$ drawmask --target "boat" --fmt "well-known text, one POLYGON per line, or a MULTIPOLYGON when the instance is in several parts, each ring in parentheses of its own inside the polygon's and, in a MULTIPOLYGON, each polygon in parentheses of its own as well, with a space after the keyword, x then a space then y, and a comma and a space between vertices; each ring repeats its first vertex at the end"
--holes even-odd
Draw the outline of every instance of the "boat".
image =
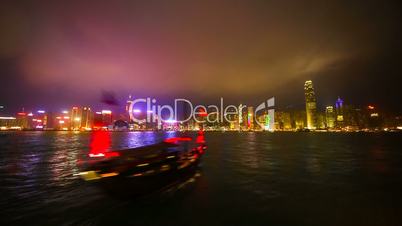
POLYGON ((78 175, 84 180, 99 187, 107 193, 111 195, 120 196, 138 196, 162 189, 190 177, 194 175, 198 168, 202 156, 207 148, 204 137, 203 132, 200 132, 196 138, 185 136, 168 138, 159 143, 140 147, 115 151, 97 152, 93 152, 88 154, 89 159, 80 164, 81 171, 78 175))

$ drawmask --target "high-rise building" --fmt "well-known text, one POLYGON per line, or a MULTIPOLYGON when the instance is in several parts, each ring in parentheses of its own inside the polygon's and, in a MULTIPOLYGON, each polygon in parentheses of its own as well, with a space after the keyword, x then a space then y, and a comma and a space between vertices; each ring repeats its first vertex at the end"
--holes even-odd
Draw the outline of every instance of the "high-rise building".
POLYGON ((56 119, 54 113, 52 112, 46 112, 46 128, 44 129, 49 130, 53 130, 58 128, 58 123, 56 123, 56 119))
POLYGON ((7 130, 13 127, 14 128, 19 128, 17 123, 16 117, 2 116, 0 116, 0 130, 7 130))
POLYGON ((91 129, 93 125, 93 116, 90 107, 78 108, 80 107, 73 107, 71 111, 70 120, 71 121, 70 125, 72 130, 82 130, 80 129, 87 130, 91 130, 91 129))
POLYGON ((316 99, 312 81, 311 80, 307 80, 309 81, 306 81, 304 86, 305 96, 306 107, 307 127, 309 129, 313 129, 313 130, 317 128, 317 116, 316 111, 317 113, 316 106, 316 99))
POLYGON ((336 107, 336 123, 337 127, 343 127, 344 125, 344 115, 342 114, 344 114, 343 110, 344 112, 343 105, 343 101, 339 96, 338 99, 337 99, 335 107, 336 107))
POLYGON ((292 129, 291 120, 291 114, 288 112, 279 111, 275 111, 275 130, 290 130, 292 129))
POLYGON ((326 127, 326 117, 324 112, 317 112, 316 119, 316 128, 319 129, 325 129, 326 127))
POLYGON ((103 110, 101 111, 102 115, 102 120, 103 126, 111 126, 113 123, 112 111, 110 110, 103 110))
POLYGON ((16 121, 19 128, 24 129, 28 127, 28 122, 27 113, 26 113, 22 111, 22 112, 17 113, 16 117, 16 121))
POLYGON ((71 111, 70 120, 71 118, 70 128, 73 130, 79 130, 81 126, 81 112, 80 108, 76 107, 73 107, 71 111))
POLYGON ((242 130, 243 126, 243 105, 241 104, 239 105, 238 120, 238 126, 239 130, 242 130))
POLYGON ((334 128, 335 126, 335 114, 333 106, 328 106, 327 105, 325 114, 326 120, 326 127, 330 129, 334 128))
POLYGON ((292 128, 297 130, 301 130, 307 127, 306 116, 306 112, 303 110, 294 110, 290 112, 291 118, 291 124, 292 128))
POLYGON ((36 124, 35 129, 39 129, 40 130, 45 129, 47 128, 48 120, 47 113, 43 110, 38 110, 36 116, 35 115, 36 124))
POLYGON ((94 130, 98 130, 102 129, 103 125, 104 127, 103 121, 103 117, 102 112, 95 112, 93 119, 93 128, 94 130))
POLYGON ((89 107, 85 107, 82 109, 81 118, 81 128, 86 130, 90 130, 92 126, 92 119, 91 108, 89 107))
POLYGON ((98 112, 97 112, 93 115, 92 124, 93 129, 95 130, 112 129, 113 127, 113 122, 112 111, 110 110, 103 110, 98 112))
POLYGON ((129 123, 132 123, 133 121, 132 117, 132 113, 131 110, 132 112, 131 106, 133 102, 132 97, 132 95, 130 94, 128 99, 126 103, 125 112, 126 110, 126 116, 129 123))
POLYGON ((67 110, 63 110, 65 111, 62 111, 62 115, 59 117, 63 117, 62 118, 63 123, 62 124, 59 120, 59 124, 61 125, 62 130, 67 130, 71 127, 72 121, 72 120, 68 111, 67 110))
POLYGON ((371 105, 369 106, 367 111, 369 116, 368 119, 368 127, 371 129, 380 129, 382 124, 382 118, 380 114, 378 112, 375 106, 371 105))
POLYGON ((249 106, 247 109, 247 129, 249 130, 253 130, 254 128, 254 112, 253 107, 249 106))
POLYGON ((53 116, 53 129, 60 130, 67 130, 72 129, 72 123, 75 121, 71 121, 71 116, 68 111, 62 111, 60 115, 60 113, 56 115, 56 117, 53 116))
POLYGON ((229 115, 227 118, 230 120, 229 125, 230 130, 238 130, 240 129, 239 124, 239 115, 237 114, 235 115, 229 115))

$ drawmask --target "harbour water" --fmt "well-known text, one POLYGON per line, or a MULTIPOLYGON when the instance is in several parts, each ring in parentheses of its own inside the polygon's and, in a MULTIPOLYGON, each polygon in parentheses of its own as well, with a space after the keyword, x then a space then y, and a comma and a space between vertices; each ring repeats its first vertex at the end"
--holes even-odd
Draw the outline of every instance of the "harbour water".
MULTIPOLYGON (((192 178, 167 190, 136 199, 121 200, 111 197, 74 175, 79 172, 77 161, 88 152, 91 140, 91 132, 36 132, 6 132, 0 134, 0 225, 7 225, 354 225, 402 225, 402 133, 312 133, 206 132, 208 149, 203 158, 200 171, 192 178)), ((111 137, 111 149, 134 147, 154 143, 175 135, 174 133, 138 132, 112 132, 111 137)))

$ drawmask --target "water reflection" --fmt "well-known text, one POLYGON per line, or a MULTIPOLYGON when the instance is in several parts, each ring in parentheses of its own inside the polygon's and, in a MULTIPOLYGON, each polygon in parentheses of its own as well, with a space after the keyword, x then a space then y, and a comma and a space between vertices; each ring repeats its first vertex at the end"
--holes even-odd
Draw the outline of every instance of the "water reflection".
POLYGON ((375 172, 380 173, 386 173, 388 169, 385 153, 380 147, 376 146, 374 146, 370 151, 370 163, 368 163, 372 166, 372 170, 375 172))
POLYGON ((328 225, 328 219, 336 219, 335 225, 400 225, 402 219, 400 215, 402 164, 401 140, 398 134, 342 134, 276 133, 272 134, 258 133, 206 133, 209 149, 203 157, 202 168, 202 176, 191 178, 165 191, 163 198, 158 197, 150 201, 114 200, 105 195, 95 188, 71 176, 77 172, 75 162, 78 156, 87 155, 93 146, 95 150, 113 150, 144 145, 161 141, 165 138, 177 136, 173 133, 143 132, 109 133, 110 142, 93 144, 92 132, 22 132, 0 137, 0 192, 0 206, 2 210, 4 225, 63 225, 80 224, 95 225, 99 224, 114 225, 131 223, 137 225, 185 225, 195 222, 201 225, 207 225, 213 222, 219 225, 328 225))
POLYGON ((131 132, 129 133, 128 134, 128 147, 132 148, 133 147, 137 147, 152 144, 152 143, 156 143, 158 138, 154 132, 131 132))
POLYGON ((306 158, 306 170, 311 173, 314 174, 319 174, 321 170, 321 166, 320 161, 318 158, 313 155, 307 155, 306 158))
POLYGON ((188 188, 192 185, 201 177, 202 173, 203 172, 199 169, 192 174, 185 178, 183 178, 180 180, 176 181, 176 183, 172 184, 168 187, 161 191, 162 195, 173 195, 177 192, 184 189, 188 188))
POLYGON ((56 139, 53 147, 54 151, 49 160, 49 164, 53 167, 50 168, 51 172, 51 180, 53 185, 58 186, 65 186, 74 183, 75 176, 72 176, 80 171, 77 166, 77 162, 79 154, 79 150, 74 147, 74 138, 70 136, 66 135, 62 138, 56 139))
POLYGON ((242 155, 242 162, 245 166, 256 169, 257 168, 259 167, 259 161, 261 161, 261 159, 259 159, 259 152, 260 151, 256 150, 256 133, 254 132, 248 132, 247 135, 247 141, 244 146, 242 150, 247 152, 242 155))

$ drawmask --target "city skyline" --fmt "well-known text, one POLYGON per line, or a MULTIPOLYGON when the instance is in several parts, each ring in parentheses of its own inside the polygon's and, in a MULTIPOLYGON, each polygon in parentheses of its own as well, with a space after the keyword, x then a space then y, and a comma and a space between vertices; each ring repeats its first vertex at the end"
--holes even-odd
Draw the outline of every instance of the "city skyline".
POLYGON ((174 99, 174 109, 169 110, 171 106, 160 103, 155 98, 135 98, 130 94, 124 105, 115 98, 113 94, 109 93, 104 101, 111 107, 120 110, 114 111, 107 109, 91 109, 92 106, 71 107, 67 110, 52 111, 44 110, 24 110, 15 113, 15 117, 7 115, 0 115, 1 130, 15 129, 34 130, 119 130, 198 130, 203 128, 207 130, 261 131, 297 131, 301 130, 318 131, 388 131, 401 130, 402 119, 400 115, 386 113, 376 105, 357 106, 346 103, 339 96, 333 104, 326 105, 324 109, 317 108, 317 97, 312 80, 306 80, 304 86, 305 108, 275 109, 275 97, 268 99, 268 107, 274 110, 269 114, 267 109, 261 112, 257 112, 265 108, 266 102, 261 103, 254 113, 254 107, 242 102, 237 106, 233 105, 224 106, 224 99, 220 98, 220 108, 215 105, 198 105, 194 108, 192 103, 186 99, 174 99), (230 106, 236 109, 227 111, 230 106), (134 103, 142 103, 141 107, 134 103), (191 111, 189 116, 189 108, 191 103, 191 111), (227 114, 232 115, 227 118, 227 114))
MULTIPOLYGON (((94 102, 88 102, 82 103, 79 99, 74 103, 67 103, 70 101, 60 100, 55 106, 40 100, 40 104, 36 103, 30 103, 25 105, 18 103, 14 103, 11 105, 7 105, 0 103, 0 114, 11 115, 18 112, 31 111, 46 109, 53 112, 62 111, 68 108, 76 106, 90 106, 95 108, 98 110, 109 109, 113 109, 114 112, 120 113, 124 113, 126 106, 124 105, 128 98, 136 97, 137 98, 143 98, 147 96, 137 95, 132 94, 136 92, 127 92, 130 94, 126 94, 102 91, 94 102)), ((333 98, 324 97, 314 94, 314 97, 317 110, 325 110, 328 105, 336 105, 336 101, 341 97, 347 100, 347 104, 359 107, 374 106, 389 114, 393 114, 398 115, 402 114, 400 111, 395 111, 384 103, 367 100, 364 100, 360 102, 354 102, 343 95, 336 94, 331 97, 333 98)), ((275 95, 270 95, 275 97, 278 101, 277 106, 281 109, 292 109, 297 110, 306 109, 306 90, 301 90, 298 86, 298 95, 292 98, 299 100, 296 102, 289 102, 288 98, 283 101, 275 95)), ((247 103, 254 105, 258 103, 266 97, 252 99, 248 101, 244 101, 244 98, 233 97, 225 98, 228 99, 235 104, 243 104, 247 103)), ((188 97, 167 95, 163 97, 151 96, 153 98, 158 100, 161 104, 168 104, 175 98, 182 98, 187 99, 188 97)), ((202 104, 213 104, 223 96, 219 96, 214 99, 210 97, 205 99, 197 98, 190 99, 202 104)), ((323 90, 323 87, 317 86, 314 85, 313 94, 315 89, 323 90)), ((313 80, 306 80, 298 85, 304 84, 306 87, 306 82, 309 82, 313 80)))

